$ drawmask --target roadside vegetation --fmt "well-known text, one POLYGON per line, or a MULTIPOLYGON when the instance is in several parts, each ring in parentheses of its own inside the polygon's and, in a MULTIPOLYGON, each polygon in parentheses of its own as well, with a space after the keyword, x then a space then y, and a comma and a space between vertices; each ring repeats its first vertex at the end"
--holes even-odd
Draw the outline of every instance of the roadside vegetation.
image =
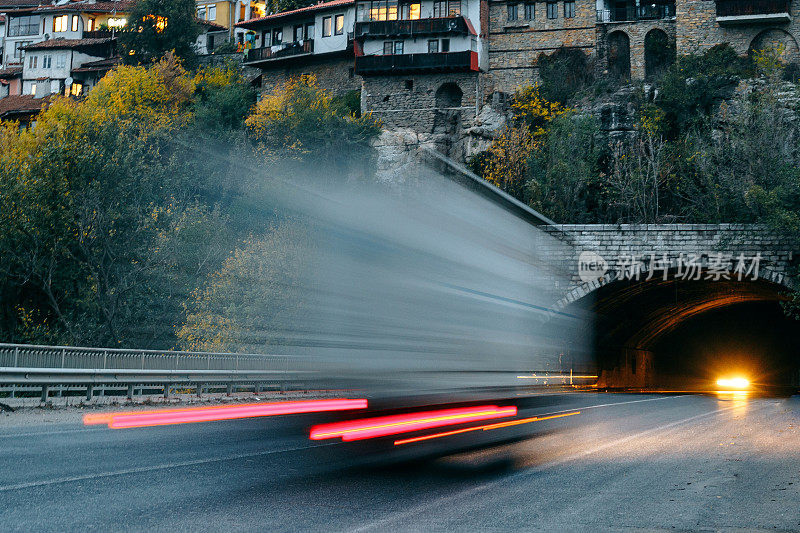
POLYGON ((263 198, 271 175, 283 172, 288 159, 296 171, 322 160, 336 165, 340 179, 367 179, 365 160, 371 157, 370 141, 380 127, 369 115, 356 117, 347 106, 347 98, 334 98, 321 90, 313 77, 301 77, 275 89, 256 104, 256 94, 232 65, 188 70, 172 52, 154 63, 117 67, 82 101, 58 97, 39 117, 34 129, 20 129, 16 123, 0 122, 0 301, 0 338, 6 342, 104 346, 235 350, 243 347, 231 334, 269 323, 275 329, 298 312, 283 274, 299 272, 297 247, 302 238, 304 221, 294 220, 277 206, 254 204, 256 198, 263 198))

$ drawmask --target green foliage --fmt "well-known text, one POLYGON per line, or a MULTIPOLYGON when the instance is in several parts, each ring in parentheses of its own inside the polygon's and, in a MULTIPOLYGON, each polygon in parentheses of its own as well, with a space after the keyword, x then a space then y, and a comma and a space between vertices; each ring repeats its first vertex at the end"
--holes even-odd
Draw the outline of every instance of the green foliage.
POLYGON ((306 7, 317 3, 313 0, 274 0, 271 4, 275 7, 273 12, 278 13, 306 7))
POLYGON ((348 112, 342 103, 338 103, 319 87, 315 77, 307 75, 292 79, 269 94, 263 95, 246 122, 249 135, 265 158, 271 162, 292 160, 306 162, 311 161, 322 162, 341 172, 351 169, 353 162, 366 160, 372 152, 370 143, 380 132, 380 123, 369 114, 358 117, 348 112))
POLYGON ((197 125, 203 132, 212 132, 238 130, 243 128, 245 119, 256 100, 256 92, 245 80, 236 64, 230 63, 223 66, 199 69, 194 79, 195 85, 195 102, 194 117, 197 125))
POLYGON ((546 100, 563 104, 567 104, 571 99, 594 83, 594 70, 586 53, 579 49, 561 46, 554 53, 547 55, 541 52, 536 63, 539 69, 540 85, 541 94, 546 100))
POLYGON ((721 44, 711 48, 701 55, 682 55, 660 80, 658 105, 665 111, 665 118, 662 128, 668 138, 675 139, 682 133, 696 127, 705 125, 721 96, 730 93, 740 79, 748 74, 749 64, 747 60, 738 56, 729 44, 721 44))
POLYGON ((139 0, 133 5, 125 31, 120 33, 119 40, 123 57, 128 64, 146 65, 158 60, 167 52, 172 52, 188 67, 194 66, 196 61, 194 46, 196 39, 202 30, 196 19, 196 6, 194 0, 139 0))
POLYGON ((606 150, 602 141, 598 136, 598 126, 594 117, 565 114, 554 118, 540 147, 530 155, 530 178, 526 184, 525 202, 553 220, 575 223, 586 223, 595 221, 600 218, 604 200, 602 191, 603 179, 600 164, 606 150))
POLYGON ((352 90, 340 95, 332 97, 332 105, 340 109, 340 113, 344 116, 348 115, 352 115, 356 117, 361 117, 361 92, 358 90, 352 90))

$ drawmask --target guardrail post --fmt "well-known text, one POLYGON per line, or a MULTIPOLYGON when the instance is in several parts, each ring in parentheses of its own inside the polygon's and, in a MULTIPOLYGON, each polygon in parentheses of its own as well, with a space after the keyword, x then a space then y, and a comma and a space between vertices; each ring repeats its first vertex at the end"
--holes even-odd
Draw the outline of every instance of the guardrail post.
POLYGON ((233 390, 233 383, 229 382, 227 385, 227 396, 229 396, 232 394, 233 390))
POLYGON ((210 369, 210 361, 211 357, 210 352, 207 356, 207 369, 210 369))
POLYGON ((167 382, 164 386, 164 398, 169 398, 170 390, 170 384, 168 383, 167 382))
POLYGON ((49 392, 49 386, 45 383, 43 386, 42 384, 41 401, 42 403, 46 403, 48 398, 49 392))
POLYGON ((145 353, 143 350, 141 353, 141 369, 144 370, 145 366, 145 353))
POLYGON ((103 362, 103 369, 106 369, 107 359, 107 350, 104 350, 103 355, 104 355, 103 362))
POLYGON ((134 391, 134 386, 133 384, 129 384, 128 386, 127 393, 127 397, 129 400, 132 399, 134 391))
POLYGON ((205 384, 203 383, 198 383, 197 386, 196 391, 196 395, 199 397, 201 397, 203 388, 205 384))
POLYGON ((62 348, 61 353, 61 368, 65 368, 65 350, 66 349, 62 348))
POLYGON ((89 384, 90 385, 87 385, 86 399, 87 401, 91 401, 92 400, 93 392, 93 385, 89 384))
POLYGON ((254 385, 254 395, 258 395, 260 392, 260 382, 255 382, 254 385))
POLYGON ((14 354, 14 367, 18 367, 18 361, 19 351, 19 347, 15 347, 14 354))

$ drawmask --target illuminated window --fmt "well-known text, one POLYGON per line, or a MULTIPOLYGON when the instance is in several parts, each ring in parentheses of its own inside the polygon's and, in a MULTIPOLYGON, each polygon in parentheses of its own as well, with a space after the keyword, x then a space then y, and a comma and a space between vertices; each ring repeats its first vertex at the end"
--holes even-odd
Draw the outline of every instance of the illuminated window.
POLYGON ((322 37, 327 37, 331 36, 332 26, 332 17, 324 17, 322 23, 323 21, 322 32, 322 37))
POLYGON ((507 4, 507 20, 510 22, 516 21, 518 18, 518 4, 507 4))
POLYGON ((335 34, 337 35, 341 35, 343 34, 344 24, 344 15, 336 15, 335 18, 335 34))
POLYGON ((524 16, 525 20, 530 21, 535 19, 535 3, 531 2, 526 2, 524 8, 524 16))
POLYGON ((575 4, 574 0, 566 0, 564 3, 564 18, 573 18, 575 15, 575 4))
POLYGON ((95 19, 91 18, 89 20, 88 18, 86 29, 88 31, 94 31, 95 29, 96 22, 95 19))
POLYGON ((401 5, 401 19, 406 20, 416 20, 420 18, 421 5, 418 3, 405 3, 401 5))
MULTIPOLYGON (((112 28, 120 28, 124 27, 127 23, 127 18, 117 18, 113 17, 108 19, 107 25, 112 28)), ((145 16, 145 20, 152 19, 156 19, 156 28, 160 30, 166 27, 167 22, 165 17, 156 17, 152 15, 145 16)))
POLYGON ((547 18, 550 19, 556 19, 558 14, 557 3, 555 2, 548 2, 547 5, 547 18))
POLYGON ((79 30, 79 22, 80 18, 79 15, 73 15, 72 18, 71 31, 76 32, 79 30))
POLYGON ((461 13, 461 4, 460 0, 450 0, 448 3, 448 16, 451 17, 459 16, 461 13))
POLYGON ((83 87, 82 84, 78 83, 73 83, 70 87, 70 95, 75 96, 80 96, 82 92, 83 87))
POLYGON ((34 83, 35 84, 31 85, 30 93, 31 95, 35 95, 36 93, 36 84, 34 83))
POLYGON ((53 17, 53 32, 66 32, 68 25, 68 15, 61 15, 53 17))

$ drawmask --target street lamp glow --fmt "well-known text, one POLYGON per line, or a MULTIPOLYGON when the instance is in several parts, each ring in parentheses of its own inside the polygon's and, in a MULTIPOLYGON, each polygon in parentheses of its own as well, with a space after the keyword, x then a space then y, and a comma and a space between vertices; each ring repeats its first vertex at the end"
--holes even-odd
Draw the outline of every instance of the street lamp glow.
POLYGON ((739 390, 746 389, 751 385, 748 379, 741 377, 735 377, 733 378, 721 378, 716 381, 718 386, 730 389, 737 389, 739 390))

